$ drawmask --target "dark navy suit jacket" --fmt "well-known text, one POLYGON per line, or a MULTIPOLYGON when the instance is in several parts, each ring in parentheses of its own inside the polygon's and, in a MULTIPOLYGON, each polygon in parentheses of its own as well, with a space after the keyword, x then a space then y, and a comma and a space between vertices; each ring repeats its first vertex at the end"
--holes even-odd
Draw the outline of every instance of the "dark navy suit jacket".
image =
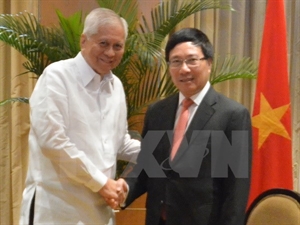
POLYGON ((126 207, 141 195, 147 192, 146 209, 146 225, 157 225, 164 207, 166 213, 168 225, 243 225, 250 184, 250 170, 252 145, 250 113, 244 106, 218 93, 211 87, 199 106, 188 128, 185 139, 182 143, 174 159, 170 162, 169 158, 172 140, 172 135, 178 103, 179 95, 177 94, 155 103, 148 108, 145 118, 142 136, 143 137, 141 150, 135 167, 126 179, 130 189, 126 202, 126 207))

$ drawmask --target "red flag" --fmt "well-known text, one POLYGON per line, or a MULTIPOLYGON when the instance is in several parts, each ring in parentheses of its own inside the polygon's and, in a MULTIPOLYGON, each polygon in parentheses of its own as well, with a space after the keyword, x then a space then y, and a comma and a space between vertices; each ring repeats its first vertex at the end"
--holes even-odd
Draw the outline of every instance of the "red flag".
POLYGON ((258 73, 252 121, 253 131, 253 156, 250 193, 248 207, 256 197, 262 192, 272 188, 282 188, 293 189, 292 166, 291 133, 291 112, 288 73, 287 47, 286 32, 286 22, 284 8, 284 0, 268 0, 267 5, 262 45, 258 73))

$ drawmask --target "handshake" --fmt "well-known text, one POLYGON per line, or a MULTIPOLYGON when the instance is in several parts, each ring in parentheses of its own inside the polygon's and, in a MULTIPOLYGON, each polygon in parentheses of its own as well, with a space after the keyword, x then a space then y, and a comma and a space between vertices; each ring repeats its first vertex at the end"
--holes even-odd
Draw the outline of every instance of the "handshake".
POLYGON ((118 181, 112 179, 108 179, 107 183, 100 189, 99 193, 105 200, 108 205, 113 209, 117 209, 126 199, 128 191, 128 186, 124 179, 121 178, 117 180, 118 181))

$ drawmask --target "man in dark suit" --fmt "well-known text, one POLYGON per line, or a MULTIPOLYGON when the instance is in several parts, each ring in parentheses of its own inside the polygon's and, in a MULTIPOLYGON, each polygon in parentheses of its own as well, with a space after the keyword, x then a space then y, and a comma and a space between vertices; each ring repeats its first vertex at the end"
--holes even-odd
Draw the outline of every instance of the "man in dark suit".
POLYGON ((206 35, 198 29, 190 28, 185 28, 173 34, 168 41, 165 52, 171 78, 178 89, 179 93, 157 102, 148 108, 144 122, 142 146, 136 165, 126 178, 129 188, 129 192, 125 203, 126 207, 147 191, 146 210, 146 225, 157 225, 161 224, 174 225, 243 225, 249 189, 251 150, 251 122, 248 110, 240 104, 216 92, 209 83, 209 79, 213 57, 213 48, 206 35), (187 111, 188 119, 183 132, 185 134, 178 149, 173 149, 177 138, 172 135, 177 132, 183 111, 187 111), (191 105, 184 110, 184 99, 192 100, 191 105))

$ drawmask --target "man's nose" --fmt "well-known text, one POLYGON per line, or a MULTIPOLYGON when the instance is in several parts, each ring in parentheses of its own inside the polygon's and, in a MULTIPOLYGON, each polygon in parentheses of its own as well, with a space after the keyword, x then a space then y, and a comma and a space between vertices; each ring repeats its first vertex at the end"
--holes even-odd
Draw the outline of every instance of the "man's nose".
POLYGON ((114 56, 115 54, 115 50, 114 52, 113 46, 110 46, 105 49, 105 54, 109 56, 114 56))

